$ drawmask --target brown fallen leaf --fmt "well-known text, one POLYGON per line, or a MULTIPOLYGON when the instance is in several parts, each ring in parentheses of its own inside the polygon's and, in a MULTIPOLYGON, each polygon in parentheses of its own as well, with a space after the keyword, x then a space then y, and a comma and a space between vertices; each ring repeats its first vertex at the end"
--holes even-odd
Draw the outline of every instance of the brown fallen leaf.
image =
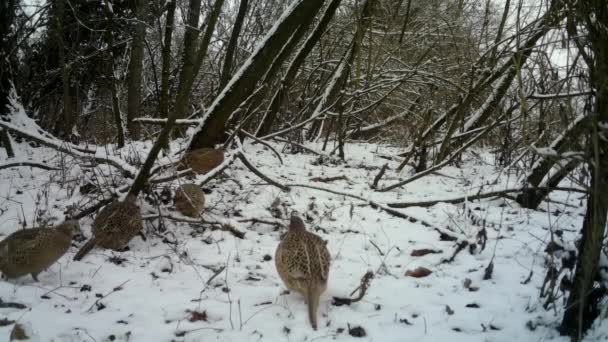
POLYGON ((206 311, 202 311, 202 312, 187 310, 187 311, 190 315, 190 317, 188 319, 189 322, 203 321, 207 321, 207 315, 206 311))
POLYGON ((447 314, 449 315, 453 315, 454 314, 454 310, 448 305, 446 305, 445 309, 447 314))
POLYGON ((439 250, 427 249, 415 249, 417 250, 413 250, 410 255, 415 257, 419 257, 424 256, 428 254, 437 254, 443 252, 439 250))
POLYGON ((417 269, 411 270, 406 271, 405 275, 408 276, 418 278, 426 277, 432 273, 432 271, 424 267, 418 267, 417 269))

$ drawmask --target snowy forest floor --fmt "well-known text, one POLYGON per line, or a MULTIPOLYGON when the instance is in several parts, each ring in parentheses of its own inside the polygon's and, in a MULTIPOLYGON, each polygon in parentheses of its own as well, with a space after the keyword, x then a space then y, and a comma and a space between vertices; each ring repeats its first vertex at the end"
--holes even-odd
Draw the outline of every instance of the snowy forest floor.
MULTIPOLYGON (((265 183, 237 161, 221 176, 206 184, 206 220, 226 220, 245 235, 242 240, 229 232, 165 219, 161 228, 158 219, 146 220, 145 239, 134 237, 125 253, 96 249, 80 262, 71 261, 81 242, 75 242, 67 254, 35 281, 30 277, 0 282, 1 301, 25 304, 26 308, 0 308, 0 320, 18 321, 30 326, 41 341, 299 341, 352 340, 364 329, 363 341, 568 341, 557 333, 564 301, 557 300, 557 310, 545 310, 539 295, 546 272, 546 247, 552 232, 563 231, 566 241, 574 241, 583 219, 585 202, 581 194, 554 192, 538 211, 523 209, 509 199, 495 199, 455 205, 441 203, 427 208, 415 207, 398 210, 470 242, 476 241, 478 232, 485 226, 488 238, 485 250, 472 253, 468 247, 456 253, 459 241, 442 240, 436 228, 398 218, 359 200, 310 188, 294 187, 288 193, 265 183), (321 299, 318 331, 310 328, 303 298, 296 293, 286 294, 274 266, 274 252, 285 227, 246 220, 254 219, 285 224, 294 209, 304 217, 308 228, 327 240, 332 259, 328 288, 321 299), (370 269, 376 274, 363 301, 347 306, 332 306, 332 296, 347 297, 359 284, 362 275, 370 269), (404 274, 421 266, 433 271, 427 277, 415 278, 404 274), (438 252, 414 257, 413 251, 425 248, 438 252), (493 259, 493 271, 490 280, 483 280, 485 271, 493 259)), ((264 173, 285 184, 307 184, 357 195, 382 203, 440 199, 516 186, 517 175, 498 172, 489 153, 483 152, 465 154, 460 168, 448 167, 391 192, 373 192, 369 186, 386 160, 379 156, 396 154, 401 150, 381 145, 353 144, 346 146, 347 162, 339 163, 310 154, 283 154, 283 166, 267 147, 248 144, 243 148, 250 161, 264 173), (317 177, 345 176, 327 183, 313 180, 317 177)), ((18 153, 54 166, 65 166, 62 172, 19 167, 0 171, 0 239, 23 226, 24 219, 30 228, 35 217, 60 222, 67 207, 93 202, 78 190, 90 173, 67 157, 44 148, 33 149, 20 144, 18 153)), ((588 340, 608 339, 605 317, 590 332, 588 340)), ((158 216, 158 208, 139 197, 143 216, 158 216)), ((79 221, 84 235, 90 237, 91 215, 79 221)), ((169 203, 160 205, 161 212, 178 217, 169 203)), ((392 171, 381 180, 386 185, 398 179, 392 171)), ((12 324, 2 324, 0 336, 9 336, 12 324)), ((393 170, 397 162, 388 162, 393 170)))

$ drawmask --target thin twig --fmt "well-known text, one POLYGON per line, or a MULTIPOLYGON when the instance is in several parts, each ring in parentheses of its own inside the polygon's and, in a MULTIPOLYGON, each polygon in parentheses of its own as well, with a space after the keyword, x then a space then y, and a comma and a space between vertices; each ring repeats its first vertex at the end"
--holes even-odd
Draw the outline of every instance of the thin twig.
POLYGON ((238 157, 249 170, 268 183, 277 187, 284 191, 290 191, 289 187, 282 184, 272 179, 264 174, 258 169, 250 163, 242 152, 239 152, 239 153, 238 157))

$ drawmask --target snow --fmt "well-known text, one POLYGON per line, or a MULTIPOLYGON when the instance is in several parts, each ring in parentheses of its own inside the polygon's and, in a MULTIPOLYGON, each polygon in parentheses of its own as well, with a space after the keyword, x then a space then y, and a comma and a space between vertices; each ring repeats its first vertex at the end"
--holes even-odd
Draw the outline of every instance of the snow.
MULTIPOLYGON (((288 193, 266 184, 237 161, 221 176, 204 185, 208 192, 205 220, 227 223, 246 234, 242 240, 225 231, 165 220, 165 231, 159 229, 158 219, 146 220, 146 241, 136 236, 124 253, 95 249, 80 263, 71 260, 81 242, 75 243, 68 253, 34 282, 30 277, 0 282, 0 299, 25 304, 27 309, 0 308, 0 317, 29 325, 42 340, 69 341, 302 341, 353 340, 347 329, 360 326, 367 332, 361 341, 546 341, 567 341, 554 330, 561 320, 561 309, 545 311, 538 296, 545 274, 545 247, 552 230, 561 229, 571 242, 582 223, 584 208, 577 196, 555 191, 550 198, 564 204, 544 203, 540 212, 523 209, 510 200, 492 199, 455 205, 442 203, 427 208, 415 207, 395 210, 425 221, 463 240, 473 241, 482 227, 471 220, 465 207, 487 222, 488 239, 486 250, 472 255, 467 248, 456 255, 452 262, 445 262, 456 250, 456 241, 441 241, 436 229, 386 214, 368 205, 369 200, 380 204, 454 197, 516 186, 517 177, 500 173, 491 165, 492 155, 483 151, 464 155, 462 168, 449 167, 388 193, 371 193, 369 184, 386 160, 377 156, 396 154, 399 150, 383 145, 347 144, 347 161, 318 163, 315 155, 285 154, 283 166, 265 146, 245 144, 242 148, 249 161, 266 174, 284 184, 304 184, 363 197, 365 201, 313 189, 293 186, 288 193), (286 294, 274 266, 274 252, 284 228, 246 221, 251 218, 286 224, 292 210, 302 213, 308 228, 327 240, 332 259, 328 289, 321 298, 318 332, 309 327, 304 299, 295 293, 286 294), (361 277, 369 268, 376 274, 363 301, 347 306, 332 306, 331 296, 347 297, 359 284, 361 277), (405 272, 423 266, 434 272, 425 278, 405 277, 405 272), (347 179, 328 183, 314 182, 312 178, 344 175, 347 179), (442 252, 419 257, 410 256, 413 250, 427 248, 442 252), (494 266, 493 279, 483 280, 484 270, 493 258, 494 266)), ((0 234, 6 235, 26 225, 62 221, 65 210, 72 206, 85 207, 92 200, 78 190, 91 171, 76 162, 43 147, 34 149, 24 144, 15 144, 16 154, 25 159, 44 160, 51 166, 65 166, 70 172, 15 168, 0 171, 0 234)), ((145 217, 158 217, 157 208, 140 197, 138 202, 145 217)), ((606 338, 605 321, 597 323, 588 340, 606 338)), ((80 221, 84 236, 90 236, 91 215, 80 221)), ((169 203, 160 205, 161 212, 178 217, 169 203)), ((12 325, 0 327, 0 336, 8 336, 12 325)), ((394 182, 398 176, 390 172, 382 182, 394 182)), ((149 144, 130 146, 144 153, 149 144)), ((308 146, 321 151, 321 144, 308 146)), ((169 184, 175 189, 181 180, 169 184)))

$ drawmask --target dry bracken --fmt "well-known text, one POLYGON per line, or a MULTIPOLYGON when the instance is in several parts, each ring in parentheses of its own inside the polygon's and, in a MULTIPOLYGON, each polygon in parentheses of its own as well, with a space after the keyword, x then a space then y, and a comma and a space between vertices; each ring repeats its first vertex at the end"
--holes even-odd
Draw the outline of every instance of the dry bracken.
POLYGON ((200 148, 195 150, 187 152, 177 164, 177 170, 183 170, 189 168, 196 174, 204 174, 221 164, 224 160, 224 149, 200 148))
POLYGON ((0 271, 8 278, 14 278, 29 274, 38 282, 37 275, 44 270, 45 270, 65 254, 71 245, 72 236, 79 231, 79 225, 77 221, 67 221, 52 228, 33 228, 16 231, 0 242, 0 271))
POLYGON ((315 234, 307 231, 303 222, 299 217, 292 215, 289 229, 282 240, 279 244, 276 251, 275 260, 276 267, 279 274, 286 287, 294 291, 301 293, 306 299, 308 306, 309 319, 313 329, 317 330, 317 320, 316 318, 320 295, 326 290, 330 263, 330 254, 326 246, 327 242, 315 234))
POLYGON ((205 199, 204 194, 201 188, 198 185, 191 183, 180 185, 176 190, 174 200, 174 204, 176 209, 183 215, 191 217, 198 217, 202 212, 204 208, 205 203, 205 199))
POLYGON ((75 256, 73 260, 80 260, 96 246, 119 251, 123 249, 129 242, 134 237, 142 230, 142 218, 139 208, 135 202, 137 197, 129 195, 124 202, 116 200, 102 209, 96 217, 93 223, 92 230, 92 236, 78 252, 75 256))

